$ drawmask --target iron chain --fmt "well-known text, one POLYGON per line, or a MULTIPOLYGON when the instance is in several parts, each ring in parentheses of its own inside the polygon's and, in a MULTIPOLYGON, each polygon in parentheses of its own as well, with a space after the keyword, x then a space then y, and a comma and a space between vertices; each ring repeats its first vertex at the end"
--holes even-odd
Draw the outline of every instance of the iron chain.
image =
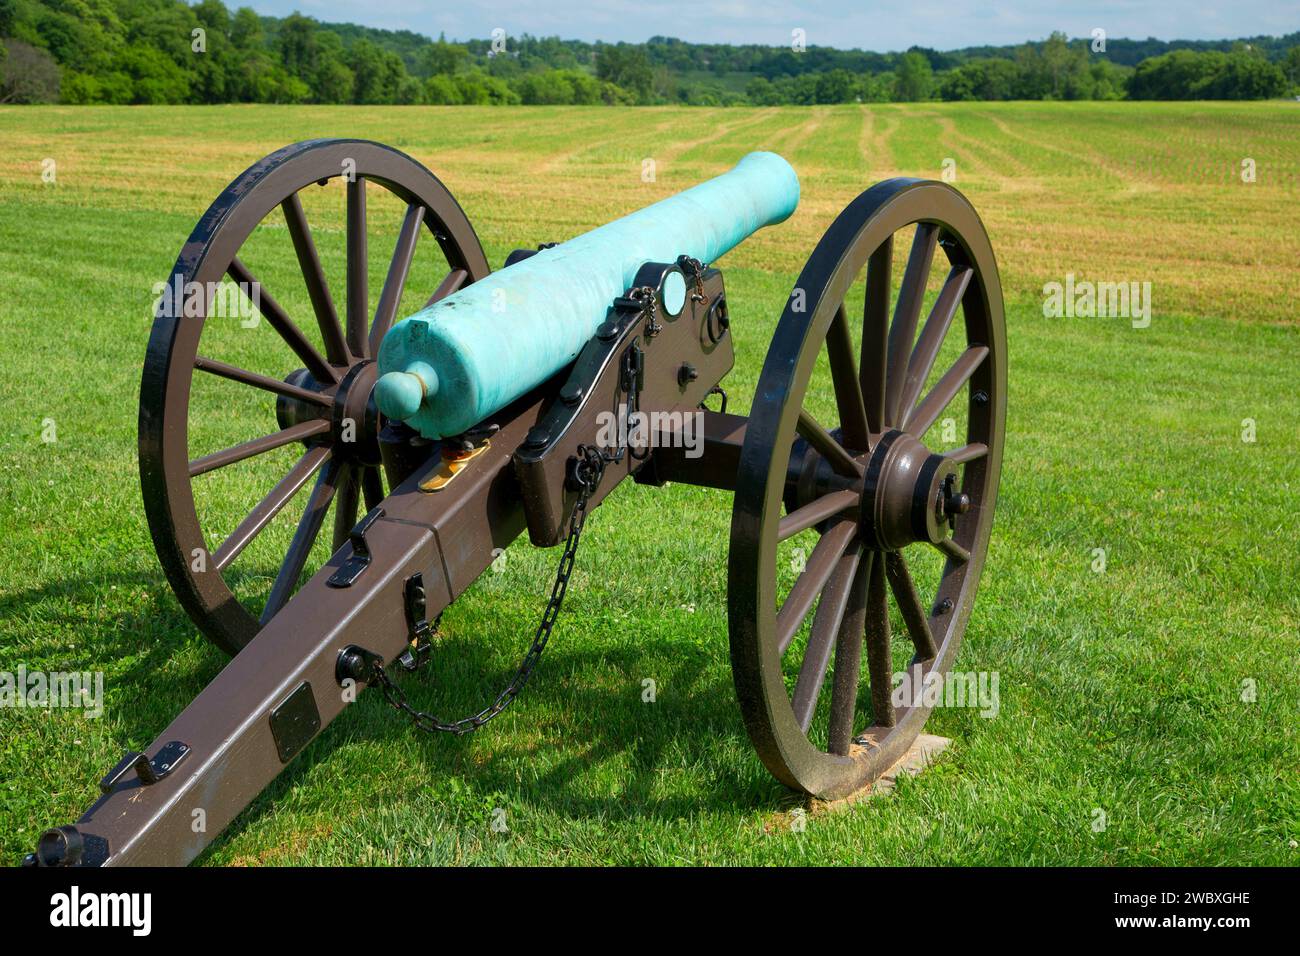
POLYGON ((472 733, 502 713, 513 701, 528 682, 540 659, 550 637, 566 594, 587 512, 587 504, 599 485, 605 471, 605 457, 596 449, 584 446, 579 449, 580 457, 574 472, 581 489, 568 525, 568 533, 549 600, 536 630, 532 644, 511 680, 491 704, 472 716, 449 722, 412 706, 404 692, 391 678, 380 663, 373 664, 373 679, 389 704, 409 717, 416 728, 426 732, 446 732, 461 736, 472 733))
POLYGON ((678 257, 677 263, 684 273, 689 273, 694 285, 691 295, 692 300, 698 302, 704 301, 706 297, 704 293, 703 279, 706 266, 699 260, 689 256, 683 255, 678 257))
POLYGON ((630 298, 639 303, 648 319, 645 329, 647 339, 652 338, 660 333, 664 327, 658 321, 657 292, 652 286, 643 286, 632 289, 630 293, 630 298))

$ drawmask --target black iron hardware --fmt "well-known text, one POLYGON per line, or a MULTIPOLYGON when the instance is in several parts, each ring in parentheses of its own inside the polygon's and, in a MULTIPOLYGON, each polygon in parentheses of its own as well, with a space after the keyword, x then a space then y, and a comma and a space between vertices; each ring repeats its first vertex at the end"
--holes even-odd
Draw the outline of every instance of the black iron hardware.
POLYGON ((271 712, 270 725, 281 763, 288 763, 321 729, 321 721, 310 683, 304 680, 288 697, 271 712))
POLYGON ((554 247, 559 244, 555 242, 545 242, 537 244, 536 249, 529 249, 517 248, 508 253, 504 261, 503 268, 510 266, 523 261, 535 255, 540 251, 554 247))
POLYGON ((75 866, 81 861, 84 850, 84 838, 76 826, 66 825, 60 827, 48 829, 39 837, 37 852, 30 857, 31 865, 50 867, 55 866, 75 866))
POLYGON ((729 329, 730 324, 728 307, 725 296, 719 295, 710 306, 705 320, 705 333, 710 344, 715 344, 720 341, 729 329))
POLYGON ((644 372, 645 364, 643 351, 634 340, 623 355, 620 379, 620 389, 632 395, 641 391, 644 381, 644 372))
POLYGON ((356 645, 349 645, 340 652, 336 660, 335 673, 336 681, 343 687, 348 680, 354 683, 369 683, 374 677, 374 666, 382 664, 382 657, 356 645))
POLYGON ((404 603, 410 638, 409 648, 396 661, 405 671, 412 672, 416 670, 424 663, 432 649, 431 640, 437 629, 437 622, 430 623, 427 618, 427 602, 422 573, 417 572, 406 580, 404 588, 404 603))
POLYGON ((970 496, 956 490, 957 474, 950 474, 945 477, 942 491, 941 504, 942 512, 946 516, 950 530, 955 530, 957 516, 969 512, 971 505, 970 496))
POLYGON ((349 533, 348 539, 352 549, 352 554, 327 581, 329 586, 339 588, 349 587, 355 582, 371 563, 372 557, 366 535, 370 528, 384 513, 383 507, 376 507, 365 516, 349 533))
POLYGON ((26 855, 20 864, 24 867, 97 867, 103 865, 109 855, 109 843, 104 837, 83 832, 73 824, 44 830, 39 839, 36 852, 26 855))
POLYGON ((693 287, 691 293, 691 299, 697 302, 704 301, 706 297, 704 293, 703 279, 706 268, 699 260, 686 255, 680 255, 677 260, 677 264, 682 270, 693 282, 693 287))
POLYGON ((102 793, 109 794, 123 778, 133 771, 143 785, 150 785, 159 781, 171 773, 180 762, 190 751, 190 747, 181 741, 171 741, 163 746, 152 760, 143 753, 129 752, 101 781, 99 785, 102 793))
POLYGON ((391 679, 378 656, 352 645, 340 655, 338 667, 343 667, 345 654, 353 662, 365 661, 365 670, 377 684, 390 705, 407 715, 416 728, 429 733, 445 732, 460 736, 472 733, 502 713, 513 701, 528 682, 544 651, 563 603, 572 571, 590 497, 599 486, 605 467, 605 459, 597 449, 583 446, 579 449, 577 474, 582 489, 570 519, 568 534, 549 600, 534 635, 533 642, 511 680, 490 704, 472 716, 448 722, 413 707, 400 687, 391 679))
MULTIPOLYGON (((728 401, 727 392, 720 386, 714 386, 706 393, 706 397, 716 394, 721 396, 721 401, 720 414, 726 414, 728 401)), ((707 410, 704 402, 700 402, 700 407, 707 410)))

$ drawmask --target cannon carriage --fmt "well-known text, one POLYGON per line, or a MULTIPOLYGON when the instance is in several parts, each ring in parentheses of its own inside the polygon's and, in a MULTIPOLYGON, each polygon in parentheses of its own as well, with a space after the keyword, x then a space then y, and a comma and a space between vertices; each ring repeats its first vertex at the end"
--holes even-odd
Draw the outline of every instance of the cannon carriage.
POLYGON ((950 669, 974 604, 994 513, 1005 419, 1006 345, 997 268, 985 230, 970 203, 947 184, 893 178, 861 193, 831 224, 804 267, 774 333, 746 416, 706 408, 734 364, 731 312, 718 259, 756 230, 788 218, 798 200, 798 179, 780 156, 754 153, 724 175, 567 242, 517 250, 493 273, 468 218, 440 180, 406 154, 369 141, 317 140, 286 147, 248 168, 209 208, 182 249, 172 275, 176 288, 198 290, 159 309, 147 349, 140 401, 140 477, 154 546, 180 604, 231 661, 145 752, 128 754, 100 783, 101 797, 75 824, 47 830, 28 862, 39 865, 183 864, 189 861, 368 685, 425 728, 467 734, 502 712, 526 684, 555 627, 587 514, 627 477, 652 491, 669 480, 719 489, 733 496, 727 579, 730 653, 740 714, 761 761, 787 786, 821 798, 843 797, 868 785, 907 750, 928 717, 928 707, 893 700, 895 642, 906 643, 918 678, 950 669), (414 710, 401 692, 402 675, 436 653, 435 620, 522 533, 536 546, 562 548, 555 584, 517 675, 479 714, 452 721, 414 710), (228 279, 257 292, 257 309, 286 346, 283 377, 259 375, 205 348, 210 288, 228 279), (195 485, 222 468, 288 446, 298 459, 214 549, 195 502, 195 485), (262 398, 274 432, 192 458, 194 377, 215 376, 262 398), (313 309, 293 318, 239 256, 260 223, 282 220, 313 309), (347 278, 342 297, 330 290, 300 193, 342 177, 347 278), (251 603, 235 584, 239 555, 291 504, 301 513, 265 600, 251 603), (376 309, 368 308, 367 194, 378 189, 394 195, 404 209, 376 309), (446 273, 414 315, 398 314, 417 244, 433 242, 446 262, 446 273), (788 541, 810 540, 793 580, 778 567, 788 541), (942 417, 965 424, 956 443, 928 437, 942 417), (913 573, 914 556, 929 552, 939 564, 928 582, 913 573), (805 400, 819 390, 832 396, 832 415, 805 400), (895 284, 895 242, 912 240, 895 284), (195 833, 191 811, 201 804, 208 825, 195 833), (319 348, 297 323, 317 325, 319 348), (323 538, 331 556, 313 567, 323 538))

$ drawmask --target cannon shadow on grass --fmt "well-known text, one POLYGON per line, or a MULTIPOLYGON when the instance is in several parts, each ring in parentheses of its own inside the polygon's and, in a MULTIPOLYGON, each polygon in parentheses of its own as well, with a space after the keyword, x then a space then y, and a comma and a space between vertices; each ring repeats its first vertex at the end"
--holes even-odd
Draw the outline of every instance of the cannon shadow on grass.
MULTIPOLYGON (((418 760, 418 776, 428 784, 418 789, 404 788, 393 794, 399 800, 426 804, 429 816, 446 815, 453 824, 459 808, 440 805, 438 781, 464 777, 478 795, 500 794, 577 820, 599 818, 608 822, 685 819, 713 811, 769 811, 790 805, 797 798, 770 778, 753 753, 745 734, 728 670, 704 667, 696 647, 664 638, 634 646, 594 649, 565 647, 560 632, 567 620, 563 615, 554 640, 537 672, 506 716, 468 737, 416 732, 372 690, 349 708, 280 775, 205 852, 216 853, 253 826, 320 765, 336 760, 364 764, 375 750, 400 748, 403 760, 418 760), (651 658, 672 693, 647 706, 627 686, 645 658, 651 658), (617 792, 598 792, 592 778, 608 763, 617 764, 617 792), (740 747, 749 771, 736 777, 720 753, 734 754, 740 747), (662 792, 665 774, 689 774, 689 784, 662 792), (619 685, 584 679, 599 671, 619 675, 619 685), (666 674, 662 661, 675 657, 666 674), (645 716, 649 706, 655 707, 653 720, 645 716)), ((440 669, 436 657, 422 673, 397 678, 414 707, 431 710, 443 718, 464 716, 487 704, 514 674, 513 666, 501 666, 499 654, 467 634, 442 647, 453 668, 440 669), (472 683, 448 694, 438 692, 448 670, 473 674, 472 683)), ((725 638, 717 653, 725 661, 725 638)))
POLYGON ((31 670, 105 672, 105 717, 112 722, 114 732, 125 744, 146 744, 162 731, 174 710, 185 706, 225 664, 225 656, 201 639, 159 572, 142 573, 120 572, 89 577, 63 578, 45 585, 0 597, 0 619, 28 622, 15 630, 30 629, 31 637, 0 650, 0 670, 12 670, 21 663, 31 670), (127 612, 97 613, 94 606, 99 598, 115 589, 123 593, 142 589, 150 596, 144 606, 127 612), (156 723, 159 713, 168 714, 162 724, 156 723))
MULTIPOLYGON (((499 793, 573 817, 624 821, 683 818, 712 810, 769 810, 790 802, 792 795, 769 778, 749 748, 726 663, 725 630, 712 648, 664 635, 593 648, 593 630, 566 612, 535 675, 507 714, 471 737, 416 732, 372 690, 335 720, 213 843, 201 859, 222 848, 258 822, 320 766, 342 760, 345 767, 373 757, 348 757, 349 750, 374 744, 401 760, 415 760, 432 796, 440 779, 463 776, 479 794, 499 793), (663 692, 652 705, 641 701, 639 674, 653 673, 663 692), (616 765, 617 791, 605 792, 593 780, 608 763, 616 765), (738 748, 749 763, 746 773, 732 772, 738 748), (665 775, 688 775, 684 786, 664 786, 665 775)), ((105 671, 105 734, 121 750, 145 748, 226 664, 227 657, 204 640, 176 602, 160 572, 142 569, 70 578, 0 597, 0 616, 30 622, 31 638, 0 651, 0 668, 105 671), (115 590, 136 607, 104 613, 93 610, 96 597, 115 590), (149 597, 142 601, 128 596, 142 589, 149 597)), ((525 651, 528 634, 511 639, 518 647, 486 642, 466 628, 445 640, 423 672, 398 676, 413 705, 446 716, 464 716, 491 701, 514 673, 513 655, 525 651)), ((73 810, 76 815, 93 801, 96 779, 120 754, 98 755, 82 784, 58 798, 34 796, 29 806, 42 817, 25 823, 39 828, 73 810)), ((70 726, 52 729, 70 742, 75 733, 70 726)), ((400 800, 426 800, 418 791, 402 793, 400 800)), ((430 816, 443 812, 436 799, 427 807, 430 816)))

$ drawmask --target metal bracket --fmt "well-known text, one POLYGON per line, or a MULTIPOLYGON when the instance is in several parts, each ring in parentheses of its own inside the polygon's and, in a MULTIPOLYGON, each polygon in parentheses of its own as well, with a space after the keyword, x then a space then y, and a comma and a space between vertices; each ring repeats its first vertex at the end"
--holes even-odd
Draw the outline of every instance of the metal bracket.
POLYGON ((348 679, 356 683, 369 683, 374 679, 376 665, 382 666, 384 660, 381 656, 354 644, 350 644, 341 651, 336 659, 335 674, 336 681, 343 687, 348 679))
POLYGON ((152 760, 143 753, 130 751, 99 783, 101 793, 110 794, 122 779, 134 771, 142 785, 151 785, 168 776, 190 751, 190 746, 180 741, 171 741, 164 745, 152 760))
POLYGON ((372 557, 366 534, 370 528, 384 513, 383 507, 376 507, 363 518, 349 533, 349 542, 352 548, 352 554, 331 576, 326 583, 331 587, 342 588, 351 586, 371 563, 372 557))
POLYGON ((405 581, 404 592, 404 603, 410 638, 409 648, 397 658, 398 665, 408 672, 416 671, 426 660, 432 649, 431 638, 434 628, 427 619, 427 601, 422 572, 417 572, 405 581))
POLYGON ((634 339, 622 356, 620 375, 620 390, 630 395, 641 392, 644 384, 645 356, 636 339, 634 339))
POLYGON ((40 837, 36 852, 26 855, 20 864, 24 867, 101 867, 109 856, 109 845, 107 840, 100 836, 83 832, 73 824, 47 829, 40 837))
POLYGON ((287 698, 271 711, 269 723, 281 763, 288 763, 314 737, 321 727, 321 720, 310 683, 304 680, 287 698))

